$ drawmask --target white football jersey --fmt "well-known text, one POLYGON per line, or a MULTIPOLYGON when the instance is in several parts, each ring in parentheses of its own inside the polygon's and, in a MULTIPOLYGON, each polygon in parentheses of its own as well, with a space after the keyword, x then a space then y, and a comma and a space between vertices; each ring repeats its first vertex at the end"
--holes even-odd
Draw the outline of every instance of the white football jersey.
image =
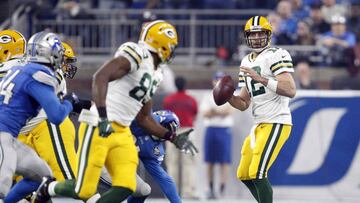
MULTIPOLYGON (((26 125, 20 130, 20 134, 26 135, 27 134, 34 128, 44 120, 47 119, 47 116, 44 110, 45 109, 41 109, 36 117, 34 117, 27 121, 26 125)), ((66 95, 67 93, 67 89, 66 82, 63 71, 61 69, 57 69, 56 74, 56 78, 58 83, 55 91, 59 97, 62 97, 66 95)))
MULTIPOLYGON (((157 88, 162 78, 161 70, 156 71, 151 53, 146 48, 139 44, 131 42, 127 42, 120 46, 115 54, 115 57, 122 56, 126 58, 131 63, 131 68, 128 74, 119 79, 113 81, 108 84, 108 88, 106 100, 106 107, 109 121, 114 121, 125 126, 129 126, 145 103, 146 103, 151 99, 157 88)), ((91 109, 94 111, 95 107, 91 109)))
MULTIPOLYGON (((279 123, 292 125, 292 121, 289 106, 289 98, 284 96, 279 95, 265 86, 240 72, 239 75, 239 87, 246 87, 252 102, 252 111, 255 123, 279 123)), ((294 72, 291 56, 287 51, 281 48, 271 47, 262 51, 254 60, 252 53, 251 53, 244 57, 241 63, 241 66, 250 67, 263 77, 270 79, 276 80, 275 76, 285 72, 294 72)))

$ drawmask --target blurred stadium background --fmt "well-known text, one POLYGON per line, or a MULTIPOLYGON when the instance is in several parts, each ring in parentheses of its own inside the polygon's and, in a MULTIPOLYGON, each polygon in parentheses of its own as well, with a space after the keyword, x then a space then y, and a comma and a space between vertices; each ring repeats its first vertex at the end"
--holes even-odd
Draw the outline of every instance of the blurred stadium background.
MULTIPOLYGON (((254 15, 267 16, 273 25, 273 44, 287 49, 292 55, 296 71, 295 76, 299 90, 297 96, 292 102, 294 125, 292 135, 272 169, 270 179, 274 186, 275 202, 297 203, 302 202, 360 202, 360 154, 359 145, 360 131, 357 127, 360 115, 360 77, 358 73, 360 69, 360 0, 252 0, 120 0, 0 0, 0 30, 12 28, 22 32, 27 39, 34 33, 43 30, 50 30, 60 34, 66 42, 70 43, 77 53, 79 70, 75 78, 69 81, 69 89, 84 97, 90 98, 91 76, 105 61, 111 57, 119 45, 129 40, 136 41, 142 22, 152 19, 166 19, 176 26, 180 40, 175 59, 166 69, 164 84, 155 96, 155 109, 160 109, 163 97, 176 90, 173 83, 174 76, 183 76, 187 79, 189 92, 201 102, 202 95, 211 89, 211 80, 214 72, 220 70, 237 78, 240 60, 249 51, 243 40, 242 29, 247 19, 254 15), (323 39, 330 36, 336 38, 331 42, 323 39), (343 45, 336 44, 335 39, 344 41, 343 45)), ((235 177, 242 142, 252 126, 251 111, 234 114, 236 122, 233 129, 233 162, 229 177, 229 182, 225 197, 217 202, 229 202, 239 200, 243 202, 253 202, 249 193, 235 177)), ((197 175, 197 196, 205 202, 211 202, 204 199, 207 192, 205 170, 202 151, 204 129, 201 116, 197 116, 193 137, 200 150, 194 170, 197 175)), ((152 183, 153 189, 152 197, 161 198, 162 196, 157 186, 152 183)), ((165 201, 149 200, 149 202, 167 202, 165 201)), ((147 177, 145 173, 140 169, 140 173, 147 177)))

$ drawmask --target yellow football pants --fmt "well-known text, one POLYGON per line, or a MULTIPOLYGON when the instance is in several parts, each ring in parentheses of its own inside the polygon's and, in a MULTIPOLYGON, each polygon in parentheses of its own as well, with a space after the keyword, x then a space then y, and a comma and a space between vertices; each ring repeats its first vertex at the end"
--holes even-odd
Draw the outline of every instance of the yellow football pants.
POLYGON ((288 138, 290 134, 292 126, 291 125, 279 124, 276 123, 272 124, 267 123, 263 123, 258 125, 254 130, 255 138, 255 145, 253 149, 251 147, 251 137, 250 135, 246 138, 242 147, 241 154, 241 158, 240 163, 237 170, 237 178, 241 180, 261 179, 267 177, 267 172, 276 159, 282 147, 288 138))
POLYGON ((113 121, 112 126, 115 132, 106 137, 100 137, 98 133, 98 128, 82 123, 79 128, 79 150, 77 155, 78 157, 78 173, 75 187, 75 191, 81 199, 89 199, 96 191, 102 168, 105 165, 112 178, 112 186, 120 186, 135 191, 136 187, 136 171, 138 164, 138 155, 130 128, 119 125, 113 121))
POLYGON ((59 181, 67 179, 75 179, 77 170, 76 163, 75 138, 75 134, 76 132, 73 124, 71 120, 67 117, 59 126, 52 124, 47 120, 43 121, 39 124, 31 131, 26 135, 19 135, 18 139, 32 148, 36 151, 39 156, 46 161, 52 170, 55 178, 59 181))

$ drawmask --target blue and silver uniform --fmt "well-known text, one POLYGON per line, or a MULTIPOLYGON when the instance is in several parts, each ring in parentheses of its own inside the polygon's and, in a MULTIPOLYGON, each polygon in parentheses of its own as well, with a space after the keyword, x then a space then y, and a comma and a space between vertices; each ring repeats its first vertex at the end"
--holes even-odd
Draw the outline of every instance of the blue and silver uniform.
MULTIPOLYGON (((132 133, 136 139, 136 145, 139 151, 139 157, 147 171, 152 177, 159 185, 166 196, 171 203, 181 203, 181 199, 177 192, 175 183, 172 178, 168 175, 161 165, 164 158, 165 153, 164 144, 164 140, 154 137, 150 134, 144 129, 138 126, 137 121, 133 121, 130 126, 132 133)), ((174 132, 179 128, 179 120, 173 112, 169 111, 157 111, 152 114, 154 119, 163 126, 168 129, 174 132)), ((147 190, 148 184, 143 181, 138 175, 137 177, 137 186, 136 190, 134 194, 128 198, 128 203, 143 203, 148 195, 151 193, 147 190)), ((102 172, 99 191, 106 191, 111 185, 111 178, 107 171, 103 170, 102 172)))
MULTIPOLYGON (((147 171, 152 177, 159 185, 165 195, 171 203, 181 203, 181 199, 177 192, 175 183, 172 178, 168 175, 161 165, 164 158, 165 152, 163 140, 154 137, 145 130, 137 125, 136 121, 133 121, 130 127, 133 134, 136 138, 136 145, 139 150, 139 157, 147 171)), ((170 130, 175 131, 179 126, 179 122, 177 116, 173 112, 169 111, 157 111, 152 114, 154 119, 159 123, 170 130)), ((130 197, 127 203, 134 203, 143 202, 140 198, 130 197)))
POLYGON ((55 75, 53 71, 43 65, 34 63, 28 63, 22 66, 16 66, 10 69, 0 84, 0 131, 10 133, 13 137, 17 137, 21 128, 24 126, 27 120, 37 115, 39 110, 43 107, 50 121, 55 124, 59 124, 69 113, 72 109, 71 103, 67 101, 60 103, 59 99, 56 96, 54 90, 57 84, 55 75))
MULTIPOLYGON (((136 121, 132 122, 132 123, 130 127, 133 135, 135 136, 136 140, 136 146, 138 147, 139 151, 139 158, 142 159, 150 159, 158 161, 160 165, 164 159, 165 152, 164 145, 163 141, 149 134, 145 129, 138 127, 136 121)), ((153 118, 159 123, 161 122, 162 117, 158 115, 153 114, 153 118)))

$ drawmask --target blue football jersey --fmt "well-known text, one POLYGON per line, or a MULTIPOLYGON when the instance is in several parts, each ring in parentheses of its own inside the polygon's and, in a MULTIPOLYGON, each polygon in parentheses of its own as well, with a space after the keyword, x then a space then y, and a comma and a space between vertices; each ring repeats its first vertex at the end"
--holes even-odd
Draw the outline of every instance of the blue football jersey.
MULTIPOLYGON (((139 150, 139 155, 140 159, 153 159, 159 161, 157 162, 161 162, 163 161, 165 152, 164 145, 163 141, 157 140, 154 139, 151 134, 148 133, 145 129, 141 128, 137 125, 136 121, 133 121, 130 127, 133 135, 135 136, 136 140, 136 146, 138 146, 139 150)), ((159 124, 161 119, 159 115, 154 115, 153 113, 153 117, 159 124)))
POLYGON ((41 64, 29 63, 22 66, 16 66, 10 69, 0 84, 0 131, 8 132, 16 138, 21 128, 25 125, 27 120, 37 115, 41 107, 37 100, 30 95, 28 85, 33 82, 41 83, 46 85, 46 87, 54 89, 56 82, 56 78, 53 71, 41 64))

